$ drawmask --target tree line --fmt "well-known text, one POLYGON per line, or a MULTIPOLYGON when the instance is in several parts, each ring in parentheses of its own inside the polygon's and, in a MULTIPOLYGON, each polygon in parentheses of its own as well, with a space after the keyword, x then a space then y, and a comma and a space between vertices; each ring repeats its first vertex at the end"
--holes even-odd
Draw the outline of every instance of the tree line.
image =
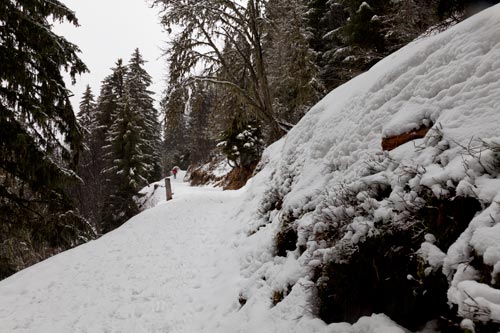
POLYGON ((93 226, 97 234, 105 233, 114 229, 139 212, 135 198, 142 187, 161 178, 162 171, 160 165, 161 131, 158 112, 154 106, 153 92, 148 89, 153 80, 144 68, 145 61, 137 48, 132 55, 128 64, 124 65, 122 59, 118 59, 110 74, 102 81, 100 93, 96 101, 89 85, 86 89, 81 100, 78 120, 83 132, 84 147, 78 167, 78 173, 83 181, 74 191, 81 212, 93 226))
POLYGON ((140 211, 134 198, 140 188, 161 177, 160 160, 161 130, 150 87, 151 77, 144 69, 144 60, 137 49, 126 66, 119 59, 109 75, 103 81, 97 101, 88 87, 82 99, 77 117, 69 100, 70 92, 66 87, 62 74, 65 69, 75 81, 76 75, 86 72, 88 67, 78 58, 79 48, 52 31, 52 21, 67 21, 77 26, 78 22, 74 12, 58 1, 29 0, 9 1, 0 3, 0 279, 59 252, 90 240, 115 228, 140 211))

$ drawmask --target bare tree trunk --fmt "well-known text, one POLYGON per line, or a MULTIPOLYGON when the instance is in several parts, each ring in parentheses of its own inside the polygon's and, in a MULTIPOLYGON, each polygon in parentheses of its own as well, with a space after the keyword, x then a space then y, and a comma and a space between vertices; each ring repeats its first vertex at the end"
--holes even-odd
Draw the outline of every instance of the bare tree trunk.
POLYGON ((268 78, 266 72, 264 59, 260 32, 258 27, 259 13, 259 0, 251 0, 248 2, 250 18, 250 27, 254 40, 255 72, 256 70, 258 89, 262 103, 261 110, 262 114, 270 121, 271 131, 269 139, 270 143, 276 141, 282 137, 286 132, 279 124, 274 112, 268 78))

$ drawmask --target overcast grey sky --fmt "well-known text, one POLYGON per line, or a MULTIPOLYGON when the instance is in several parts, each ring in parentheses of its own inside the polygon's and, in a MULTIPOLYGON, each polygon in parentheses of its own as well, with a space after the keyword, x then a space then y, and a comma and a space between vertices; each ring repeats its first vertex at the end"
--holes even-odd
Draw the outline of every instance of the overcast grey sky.
POLYGON ((81 27, 75 27, 69 24, 55 25, 56 33, 63 35, 71 42, 79 46, 82 52, 80 56, 91 72, 78 77, 75 85, 68 84, 68 88, 73 92, 72 103, 76 113, 78 109, 78 105, 86 85, 89 84, 97 99, 100 88, 100 83, 109 73, 118 58, 122 58, 127 63, 134 49, 138 46, 144 58, 149 62, 145 66, 147 71, 153 78, 153 85, 150 89, 156 93, 155 98, 158 102, 165 84, 166 68, 166 61, 161 49, 166 47, 167 34, 163 31, 159 21, 158 10, 149 6, 147 0, 62 0, 71 10, 75 11, 81 27))

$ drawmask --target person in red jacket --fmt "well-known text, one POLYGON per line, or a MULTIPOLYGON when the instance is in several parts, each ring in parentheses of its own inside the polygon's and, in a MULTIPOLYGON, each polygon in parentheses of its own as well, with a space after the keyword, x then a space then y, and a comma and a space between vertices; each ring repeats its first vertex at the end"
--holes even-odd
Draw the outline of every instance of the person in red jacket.
POLYGON ((178 171, 178 170, 175 166, 172 170, 172 173, 174 177, 174 179, 176 179, 176 175, 178 171))

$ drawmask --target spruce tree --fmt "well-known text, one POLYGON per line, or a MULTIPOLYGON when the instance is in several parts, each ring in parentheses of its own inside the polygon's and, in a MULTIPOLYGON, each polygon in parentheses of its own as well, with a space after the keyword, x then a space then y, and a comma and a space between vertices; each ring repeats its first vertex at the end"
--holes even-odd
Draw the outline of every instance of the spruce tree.
POLYGON ((99 207, 97 198, 100 198, 102 189, 100 174, 102 165, 100 153, 100 145, 96 138, 96 125, 97 127, 96 116, 97 108, 91 88, 87 85, 86 89, 81 99, 79 112, 77 116, 80 125, 83 131, 83 140, 84 148, 82 152, 78 167, 78 174, 82 179, 83 182, 77 187, 76 196, 79 203, 80 210, 85 218, 89 221, 96 231, 100 230, 98 224, 99 218, 99 207))
POLYGON ((443 20, 447 18, 451 18, 457 21, 461 20, 472 15, 485 8, 499 3, 499 0, 438 0, 438 13, 439 17, 443 20))
MULTIPOLYGON (((102 82, 99 96, 97 102, 94 123, 92 126, 92 137, 95 142, 94 154, 101 157, 99 168, 101 174, 100 177, 103 184, 105 178, 102 171, 110 166, 109 161, 104 158, 105 152, 106 140, 109 129, 114 120, 114 115, 117 108, 118 108, 120 99, 123 98, 124 78, 123 80, 125 69, 121 59, 118 59, 115 67, 111 69, 112 73, 104 78, 102 82)), ((104 198, 113 191, 106 191, 105 188, 109 188, 109 186, 103 186, 104 189, 102 193, 103 197, 99 197, 99 202, 102 203, 104 198)))
POLYGON ((405 0, 397 1, 375 0, 340 0, 336 1, 318 0, 307 0, 307 23, 310 34, 309 39, 310 46, 316 53, 316 63, 320 71, 320 79, 328 91, 342 84, 368 69, 381 59, 405 45, 423 33, 430 27, 438 23, 437 16, 437 5, 435 0, 405 0))
POLYGON ((86 67, 78 57, 78 47, 52 32, 51 20, 66 21, 78 26, 77 19, 72 11, 59 1, 29 0, 5 0, 0 3, 0 278, 61 250, 70 247, 91 236, 90 230, 84 220, 79 216, 67 194, 67 186, 77 178, 74 172, 81 146, 82 135, 69 100, 69 92, 66 87, 60 69, 66 69, 74 81, 75 75, 87 71, 86 67))
POLYGON ((134 199, 139 189, 148 183, 144 175, 147 175, 148 167, 144 162, 143 146, 142 136, 144 120, 137 106, 134 102, 131 96, 131 88, 128 81, 125 85, 124 95, 118 104, 119 106, 115 111, 113 117, 114 121, 108 131, 106 141, 108 144, 105 148, 107 153, 106 157, 109 162, 110 167, 102 172, 106 177, 106 183, 110 188, 111 192, 106 201, 103 214, 103 232, 107 232, 114 229, 139 212, 137 205, 134 199))
POLYGON ((132 108, 136 110, 143 122, 139 124, 142 128, 141 135, 141 142, 144 159, 143 160, 147 168, 147 173, 142 176, 150 183, 159 180, 161 177, 160 152, 161 146, 161 131, 158 119, 158 112, 154 106, 153 92, 148 89, 152 82, 151 77, 144 68, 145 61, 137 48, 133 53, 128 66, 128 72, 125 79, 129 89, 129 102, 132 108))
POLYGON ((84 93, 81 100, 79 110, 77 116, 79 123, 83 130, 84 137, 84 141, 90 137, 90 129, 94 122, 93 120, 95 111, 95 99, 90 86, 87 85, 84 93))
POLYGON ((113 230, 139 211, 135 200, 139 189, 149 182, 160 179, 161 173, 159 153, 161 143, 157 109, 153 105, 154 101, 152 97, 153 93, 148 89, 151 84, 151 77, 146 71, 143 66, 145 62, 137 48, 128 65, 124 66, 121 60, 117 62, 112 74, 104 80, 99 101, 97 122, 98 136, 104 137, 103 150, 105 162, 102 173, 104 180, 105 188, 103 192, 104 197, 101 218, 101 227, 103 232, 113 230))
POLYGON ((92 155, 96 157, 94 163, 96 182, 96 191, 95 202, 97 214, 96 215, 96 223, 99 234, 105 232, 106 228, 106 219, 105 215, 108 211, 108 204, 110 196, 116 191, 116 185, 108 180, 109 176, 103 172, 112 166, 112 160, 106 156, 109 153, 107 148, 108 144, 107 139, 111 124, 113 123, 117 108, 121 105, 119 101, 123 98, 124 84, 124 78, 126 70, 121 59, 118 59, 115 65, 112 69, 112 73, 104 78, 102 82, 99 96, 97 100, 94 123, 91 127, 91 135, 93 143, 92 150, 92 155))

